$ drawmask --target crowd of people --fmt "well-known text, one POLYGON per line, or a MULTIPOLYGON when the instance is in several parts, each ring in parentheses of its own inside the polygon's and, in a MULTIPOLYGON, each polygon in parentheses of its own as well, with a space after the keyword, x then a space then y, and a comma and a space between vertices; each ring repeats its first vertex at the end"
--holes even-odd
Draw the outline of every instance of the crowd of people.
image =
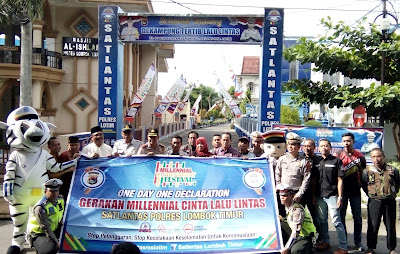
MULTIPOLYGON (((317 142, 311 138, 306 139, 293 132, 285 133, 281 131, 272 131, 265 133, 256 132, 251 134, 251 141, 246 137, 241 137, 237 145, 238 151, 232 147, 232 135, 228 132, 213 135, 210 150, 207 140, 195 131, 190 131, 187 137, 187 144, 183 146, 183 139, 180 135, 172 136, 169 149, 159 142, 159 135, 156 129, 149 130, 145 144, 133 138, 133 128, 129 125, 125 125, 122 130, 122 139, 117 141, 112 147, 104 143, 104 135, 101 128, 97 126, 91 129, 91 142, 80 151, 78 137, 70 136, 68 142, 68 150, 59 155, 61 142, 56 138, 51 138, 48 144, 49 151, 58 162, 68 161, 80 155, 84 155, 89 158, 143 155, 167 155, 197 157, 231 157, 249 159, 260 157, 268 159, 270 167, 274 170, 278 208, 282 227, 282 234, 285 245, 280 253, 308 253, 330 249, 330 241, 328 231, 328 214, 336 230, 338 241, 338 249, 333 253, 338 254, 348 253, 349 244, 345 217, 349 203, 354 222, 354 244, 355 248, 366 253, 375 253, 379 228, 382 216, 387 230, 387 247, 390 254, 396 254, 396 204, 395 199, 400 187, 399 171, 386 163, 384 151, 378 147, 371 150, 372 165, 367 166, 365 156, 354 148, 355 136, 351 133, 345 133, 342 137, 343 150, 332 155, 332 147, 330 139, 322 138, 317 142), (367 249, 362 245, 361 188, 368 196, 368 212, 367 249), (315 154, 317 145, 321 155, 315 154)), ((66 199, 71 180, 72 173, 64 170, 60 173, 52 173, 51 178, 59 178, 62 182, 49 182, 46 187, 49 191, 62 187, 58 190, 66 199)))

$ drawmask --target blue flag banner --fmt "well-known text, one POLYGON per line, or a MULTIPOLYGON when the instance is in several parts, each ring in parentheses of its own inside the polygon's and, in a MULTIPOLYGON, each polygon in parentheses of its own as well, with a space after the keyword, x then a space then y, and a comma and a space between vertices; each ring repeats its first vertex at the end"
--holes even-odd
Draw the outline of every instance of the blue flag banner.
POLYGON ((344 127, 312 127, 289 125, 278 124, 274 124, 272 129, 280 130, 295 132, 303 138, 303 141, 301 145, 303 145, 305 139, 310 138, 314 139, 317 143, 316 146, 315 153, 319 154, 318 143, 318 139, 325 138, 331 141, 332 147, 332 153, 336 153, 340 152, 343 148, 342 141, 342 135, 345 133, 351 133, 355 136, 354 148, 365 155, 367 162, 371 162, 370 151, 374 148, 383 148, 384 128, 366 128, 344 127))
POLYGON ((227 16, 205 15, 189 14, 191 15, 173 15, 169 16, 152 14, 124 13, 119 14, 120 38, 123 42, 138 43, 189 43, 194 44, 198 43, 205 44, 261 44, 263 31, 263 18, 260 16, 241 16, 231 15, 227 16))
POLYGON ((91 160, 81 158, 75 172, 66 210, 64 225, 61 236, 61 253, 110 253, 112 246, 122 241, 133 242, 145 253, 262 253, 277 252, 282 248, 282 244, 272 172, 269 168, 267 160, 240 160, 220 158, 205 158, 157 157, 139 156, 135 157, 91 160))

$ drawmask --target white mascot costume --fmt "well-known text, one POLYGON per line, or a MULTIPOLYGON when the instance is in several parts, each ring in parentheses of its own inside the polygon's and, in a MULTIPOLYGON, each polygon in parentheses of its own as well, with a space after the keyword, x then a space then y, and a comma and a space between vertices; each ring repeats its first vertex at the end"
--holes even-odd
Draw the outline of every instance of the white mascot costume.
POLYGON ((23 106, 11 112, 7 119, 7 123, 0 122, 0 128, 7 129, 6 134, 7 143, 10 145, 12 152, 9 157, 6 167, 6 173, 4 177, 3 190, 4 197, 9 203, 10 214, 12 218, 14 226, 12 244, 8 249, 7 254, 20 253, 23 249, 29 214, 33 207, 43 195, 44 191, 43 183, 49 179, 48 175, 48 171, 55 172, 61 171, 76 166, 76 160, 71 161, 61 164, 56 162, 55 160, 47 151, 40 148, 47 143, 50 137, 50 132, 49 127, 56 127, 49 123, 45 123, 40 120, 37 112, 34 108, 27 106, 23 106))
POLYGON ((264 147, 263 145, 264 152, 263 157, 267 157, 272 165, 275 173, 276 160, 277 161, 279 157, 283 155, 286 151, 286 148, 285 131, 272 130, 264 133, 262 135, 264 139, 264 147))
MULTIPOLYGON (((285 131, 272 130, 267 132, 263 133, 264 141, 264 147, 263 145, 264 152, 263 157, 269 158, 268 159, 270 166, 273 170, 273 174, 275 177, 275 172, 277 161, 286 151, 286 146, 285 131)), ((281 204, 279 194, 276 195, 277 200, 279 215, 283 217, 287 217, 286 216, 285 206, 281 204)))

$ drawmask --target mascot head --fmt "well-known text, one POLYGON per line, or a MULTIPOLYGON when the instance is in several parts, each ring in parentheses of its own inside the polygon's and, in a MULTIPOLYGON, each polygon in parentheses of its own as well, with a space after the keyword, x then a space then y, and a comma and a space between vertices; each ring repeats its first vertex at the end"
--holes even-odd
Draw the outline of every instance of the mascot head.
POLYGON ((18 108, 11 112, 7 118, 7 123, 0 122, 0 128, 7 129, 6 134, 7 143, 13 148, 25 150, 30 151, 36 151, 40 147, 47 143, 50 137, 50 132, 49 127, 56 127, 49 123, 42 122, 39 118, 37 111, 33 108, 28 106, 23 106, 18 108))
POLYGON ((263 133, 264 140, 264 144, 263 148, 265 154, 271 157, 278 158, 284 154, 286 150, 286 142, 284 137, 286 132, 282 131, 272 130, 267 132, 263 133))

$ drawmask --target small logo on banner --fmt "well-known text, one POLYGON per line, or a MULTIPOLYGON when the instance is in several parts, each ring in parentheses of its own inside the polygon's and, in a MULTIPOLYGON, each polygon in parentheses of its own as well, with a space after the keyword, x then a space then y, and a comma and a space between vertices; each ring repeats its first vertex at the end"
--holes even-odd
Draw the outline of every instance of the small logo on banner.
POLYGON ((104 9, 101 15, 101 16, 104 20, 106 23, 110 23, 115 17, 116 19, 116 16, 113 9, 109 7, 108 7, 104 9))
POLYGON ((269 11, 269 12, 267 16, 267 19, 273 24, 274 24, 281 20, 282 18, 282 17, 279 11, 277 10, 273 10, 269 11))
POLYGON ((106 178, 104 172, 102 171, 98 168, 92 168, 89 170, 85 170, 84 174, 82 174, 81 179, 81 184, 85 187, 89 189, 94 189, 98 188, 104 184, 106 178))
POLYGON ((193 232, 193 228, 194 229, 192 224, 186 224, 185 226, 184 224, 183 231, 187 234, 189 234, 193 232))
POLYGON ((151 225, 149 223, 145 222, 140 225, 140 229, 139 232, 142 232, 147 233, 151 232, 151 225))
POLYGON ((247 187, 251 189, 256 189, 260 188, 264 186, 266 182, 266 178, 262 170, 258 168, 249 168, 251 169, 247 170, 243 176, 243 182, 245 185, 247 187))
POLYGON ((186 166, 185 162, 180 163, 171 161, 161 161, 163 162, 158 161, 155 168, 155 172, 154 176, 153 183, 156 187, 168 187, 191 186, 196 186, 197 182, 195 179, 196 173, 190 168, 186 166))

